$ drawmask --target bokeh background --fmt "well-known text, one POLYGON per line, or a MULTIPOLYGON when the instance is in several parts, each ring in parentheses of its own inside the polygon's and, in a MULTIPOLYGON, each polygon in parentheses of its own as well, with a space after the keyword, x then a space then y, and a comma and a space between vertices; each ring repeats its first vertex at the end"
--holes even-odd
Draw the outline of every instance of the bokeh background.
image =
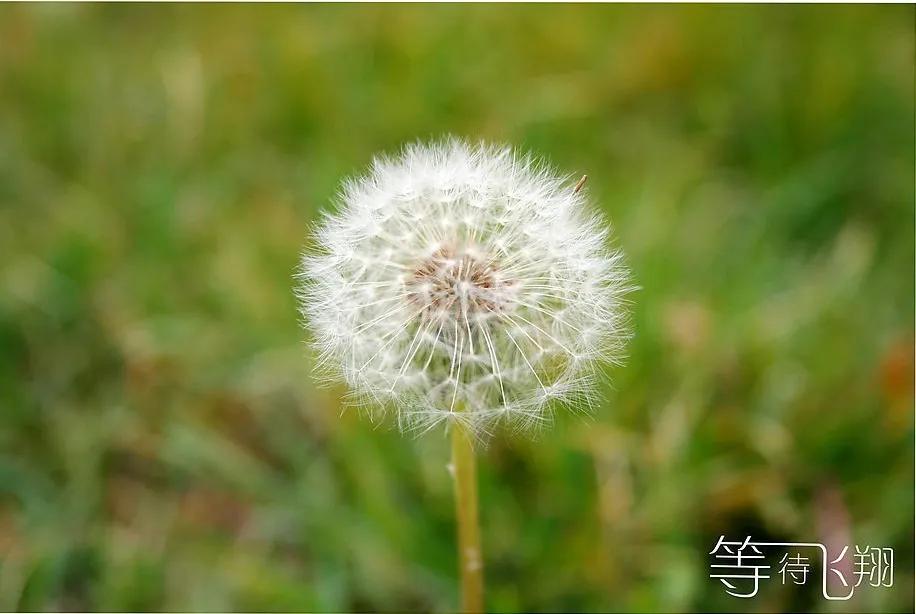
POLYGON ((448 442, 442 431, 413 439, 340 410, 341 390, 316 388, 290 286, 307 230, 347 175, 359 172, 375 153, 446 133, 511 143, 542 154, 570 174, 588 173, 590 196, 609 216, 641 290, 632 296, 634 336, 626 367, 609 369, 612 383, 593 418, 564 417, 534 438, 497 438, 481 453, 481 503, 489 608, 502 611, 904 611, 913 609, 914 37, 914 6, 236 6, 58 5, 0 6, 0 610, 452 610, 458 602, 448 442), (823 601, 816 580, 795 588, 770 579, 755 600, 734 600, 709 574, 707 554, 719 535, 896 548, 894 588, 862 588, 848 604, 823 601))

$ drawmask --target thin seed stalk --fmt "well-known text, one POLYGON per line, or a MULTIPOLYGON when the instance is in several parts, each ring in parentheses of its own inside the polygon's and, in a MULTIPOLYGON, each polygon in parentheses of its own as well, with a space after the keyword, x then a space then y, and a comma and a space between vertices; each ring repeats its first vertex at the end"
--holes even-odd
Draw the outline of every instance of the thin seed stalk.
POLYGON ((478 494, 476 464, 473 437, 465 426, 457 422, 451 425, 452 453, 452 462, 454 477, 459 562, 461 579, 461 608, 462 612, 477 613, 483 612, 483 567, 478 510, 478 494))

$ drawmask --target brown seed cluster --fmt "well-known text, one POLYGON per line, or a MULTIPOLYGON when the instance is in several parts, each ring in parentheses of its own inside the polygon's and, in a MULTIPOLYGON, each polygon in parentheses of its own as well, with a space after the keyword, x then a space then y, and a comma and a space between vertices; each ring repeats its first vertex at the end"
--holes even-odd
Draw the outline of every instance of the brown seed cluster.
POLYGON ((489 312, 498 313, 505 309, 513 284, 511 280, 503 279, 494 262, 482 259, 468 250, 459 250, 451 246, 439 248, 417 266, 405 281, 408 300, 418 305, 425 306, 429 312, 449 313, 454 316, 473 315, 489 312))

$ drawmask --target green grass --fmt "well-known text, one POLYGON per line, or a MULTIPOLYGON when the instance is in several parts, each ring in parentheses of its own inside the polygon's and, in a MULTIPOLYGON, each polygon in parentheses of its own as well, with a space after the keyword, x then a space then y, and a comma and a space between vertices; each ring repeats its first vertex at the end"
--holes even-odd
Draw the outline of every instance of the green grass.
POLYGON ((458 601, 447 438, 439 432, 414 440, 340 410, 340 390, 315 389, 290 282, 309 225, 328 204, 341 180, 404 142, 447 134, 509 142, 545 155, 562 170, 589 174, 589 192, 611 219, 640 289, 633 297, 634 341, 592 420, 564 417, 534 439, 495 439, 481 456, 481 504, 489 607, 499 610, 777 611, 908 610, 913 604, 914 16, 913 6, 291 6, 5 5, 0 14, 0 610, 451 610, 458 601), (852 604, 829 604, 813 583, 794 591, 772 579, 756 600, 737 601, 708 576, 706 554, 722 534, 805 541, 830 539, 896 548, 896 578, 893 589, 861 588, 852 604))

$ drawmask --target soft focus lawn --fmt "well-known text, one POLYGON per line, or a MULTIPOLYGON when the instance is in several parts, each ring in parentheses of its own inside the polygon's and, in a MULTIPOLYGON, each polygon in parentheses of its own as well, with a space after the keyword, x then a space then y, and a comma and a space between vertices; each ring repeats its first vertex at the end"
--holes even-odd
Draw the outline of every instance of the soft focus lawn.
POLYGON ((590 195, 607 213, 641 290, 632 296, 634 333, 627 366, 608 370, 613 382, 592 419, 567 416, 534 438, 495 438, 481 458, 482 514, 489 606, 496 610, 903 611, 913 605, 914 35, 913 6, 295 6, 3 5, 0 19, 0 610, 451 610, 458 601, 447 440, 440 431, 414 440, 340 410, 341 389, 316 389, 290 285, 308 226, 330 202, 341 178, 359 171, 376 152, 445 133, 509 142, 545 155, 565 172, 588 174, 590 195), (772 579, 755 600, 733 600, 709 574, 707 554, 719 536, 889 546, 897 550, 894 588, 862 588, 852 603, 826 603, 816 582, 789 588, 772 579))

